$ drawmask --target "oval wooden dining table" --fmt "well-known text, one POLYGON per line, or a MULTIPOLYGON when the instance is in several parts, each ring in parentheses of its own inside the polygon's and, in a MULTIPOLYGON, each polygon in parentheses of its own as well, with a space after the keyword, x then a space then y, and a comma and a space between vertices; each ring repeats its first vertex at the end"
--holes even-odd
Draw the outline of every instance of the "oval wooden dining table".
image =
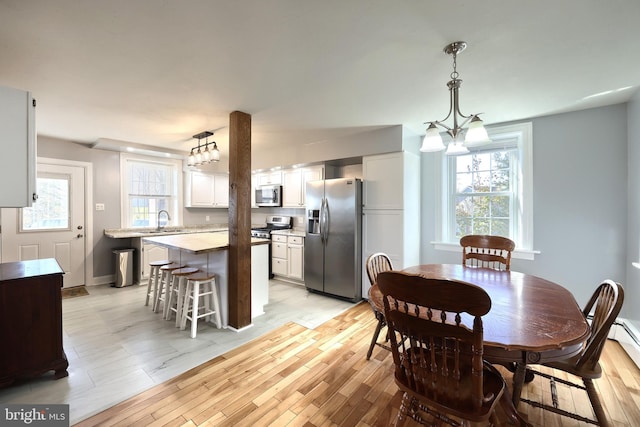
POLYGON ((464 281, 481 287, 489 294, 492 304, 490 311, 483 317, 484 335, 484 358, 492 363, 501 364, 520 362, 514 376, 512 395, 514 404, 517 408, 525 377, 526 364, 537 364, 567 358, 580 352, 583 344, 590 335, 590 328, 581 310, 572 294, 560 285, 545 279, 531 275, 513 271, 498 271, 486 269, 465 267, 457 264, 428 264, 405 268, 404 272, 421 275, 428 278, 440 278, 464 281))

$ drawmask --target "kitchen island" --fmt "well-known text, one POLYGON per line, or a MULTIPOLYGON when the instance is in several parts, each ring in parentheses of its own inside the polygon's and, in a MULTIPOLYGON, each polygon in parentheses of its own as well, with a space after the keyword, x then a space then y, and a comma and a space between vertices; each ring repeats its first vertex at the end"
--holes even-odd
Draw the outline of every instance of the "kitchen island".
MULTIPOLYGON (((210 232, 206 233, 180 234, 148 237, 143 238, 143 241, 168 248, 169 259, 175 262, 215 273, 220 296, 222 326, 228 328, 228 291, 230 286, 236 286, 228 282, 228 254, 229 244, 227 232, 210 232)), ((264 313, 263 307, 268 303, 269 267, 268 246, 271 240, 265 239, 251 238, 251 315, 252 319, 264 313)))
POLYGON ((169 236, 169 235, 199 233, 224 232, 228 231, 228 224, 205 224, 186 226, 168 226, 160 228, 155 227, 135 228, 105 229, 103 234, 107 237, 120 240, 123 247, 135 249, 134 254, 134 275, 133 280, 135 284, 146 284, 149 277, 149 262, 167 259, 168 255, 167 249, 153 244, 143 242, 143 237, 169 236))

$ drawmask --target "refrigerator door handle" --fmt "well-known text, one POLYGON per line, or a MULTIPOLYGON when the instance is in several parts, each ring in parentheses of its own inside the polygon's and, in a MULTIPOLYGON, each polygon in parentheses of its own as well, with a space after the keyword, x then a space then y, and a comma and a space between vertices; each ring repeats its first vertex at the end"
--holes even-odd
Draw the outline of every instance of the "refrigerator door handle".
POLYGON ((325 201, 324 196, 321 200, 321 203, 319 217, 319 232, 321 241, 324 246, 324 242, 325 244, 324 231, 325 226, 324 223, 324 217, 325 201))
POLYGON ((324 217, 324 236, 325 246, 327 243, 330 231, 330 213, 328 204, 328 200, 329 199, 325 198, 324 217))

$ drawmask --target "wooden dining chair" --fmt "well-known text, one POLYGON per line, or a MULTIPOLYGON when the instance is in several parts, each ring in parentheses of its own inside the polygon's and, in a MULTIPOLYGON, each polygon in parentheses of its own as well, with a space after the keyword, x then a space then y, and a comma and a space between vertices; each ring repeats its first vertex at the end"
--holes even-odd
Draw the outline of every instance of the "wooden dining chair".
POLYGON ((481 287, 465 282, 442 279, 432 279, 397 271, 381 272, 376 279, 383 296, 384 309, 395 367, 395 382, 403 393, 402 403, 395 424, 402 424, 407 416, 422 424, 431 425, 434 420, 456 426, 467 425, 471 422, 499 424, 498 413, 507 415, 511 425, 528 425, 517 413, 512 403, 503 377, 493 366, 483 360, 483 327, 482 316, 489 312, 491 305, 491 298, 481 287))
POLYGON ((590 320, 591 334, 580 353, 568 359, 544 364, 542 366, 562 371, 582 379, 582 385, 572 380, 566 380, 527 366, 527 371, 549 380, 552 400, 552 405, 522 398, 522 402, 571 418, 585 422, 602 426, 609 426, 605 413, 592 380, 602 377, 602 370, 599 359, 607 338, 610 329, 621 309, 624 298, 624 291, 622 285, 610 280, 605 280, 600 284, 583 310, 584 317, 590 320), (586 391, 596 417, 596 421, 581 415, 559 408, 556 383, 559 383, 586 391))
POLYGON ((510 270, 511 255, 515 247, 515 243, 511 240, 505 237, 488 235, 466 235, 459 240, 462 247, 462 264, 469 267, 487 268, 497 270, 510 270))
POLYGON ((376 328, 372 337, 369 349, 367 353, 366 359, 369 360, 376 345, 390 351, 390 349, 387 345, 378 342, 379 335, 382 329, 386 324, 384 317, 384 309, 382 301, 382 295, 376 283, 377 276, 380 272, 393 270, 393 266, 389 256, 382 252, 378 252, 369 256, 366 261, 366 270, 371 287, 368 294, 368 299, 374 314, 377 320, 376 328))

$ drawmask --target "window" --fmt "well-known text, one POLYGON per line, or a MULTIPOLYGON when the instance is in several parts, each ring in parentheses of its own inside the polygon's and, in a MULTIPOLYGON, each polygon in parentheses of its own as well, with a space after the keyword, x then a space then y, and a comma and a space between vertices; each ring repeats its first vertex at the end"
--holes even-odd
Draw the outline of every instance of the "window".
MULTIPOLYGON (((147 227, 157 227, 158 212, 163 209, 170 213, 171 219, 170 223, 178 225, 181 221, 180 213, 182 208, 180 189, 181 185, 181 161, 148 159, 121 154, 122 186, 122 226, 126 228, 147 227)), ((163 221, 166 216, 162 216, 163 221)))
POLYGON ((37 188, 38 200, 34 202, 32 207, 22 208, 20 219, 20 231, 70 230, 70 176, 58 174, 51 174, 39 173, 37 179, 37 188))
POLYGON ((476 147, 469 147, 470 153, 456 156, 444 156, 443 166, 441 242, 446 243, 457 244, 461 236, 468 234, 490 234, 508 237, 516 242, 516 251, 532 251, 532 152, 531 148, 532 128, 531 123, 489 128, 488 131, 492 144, 476 147))

